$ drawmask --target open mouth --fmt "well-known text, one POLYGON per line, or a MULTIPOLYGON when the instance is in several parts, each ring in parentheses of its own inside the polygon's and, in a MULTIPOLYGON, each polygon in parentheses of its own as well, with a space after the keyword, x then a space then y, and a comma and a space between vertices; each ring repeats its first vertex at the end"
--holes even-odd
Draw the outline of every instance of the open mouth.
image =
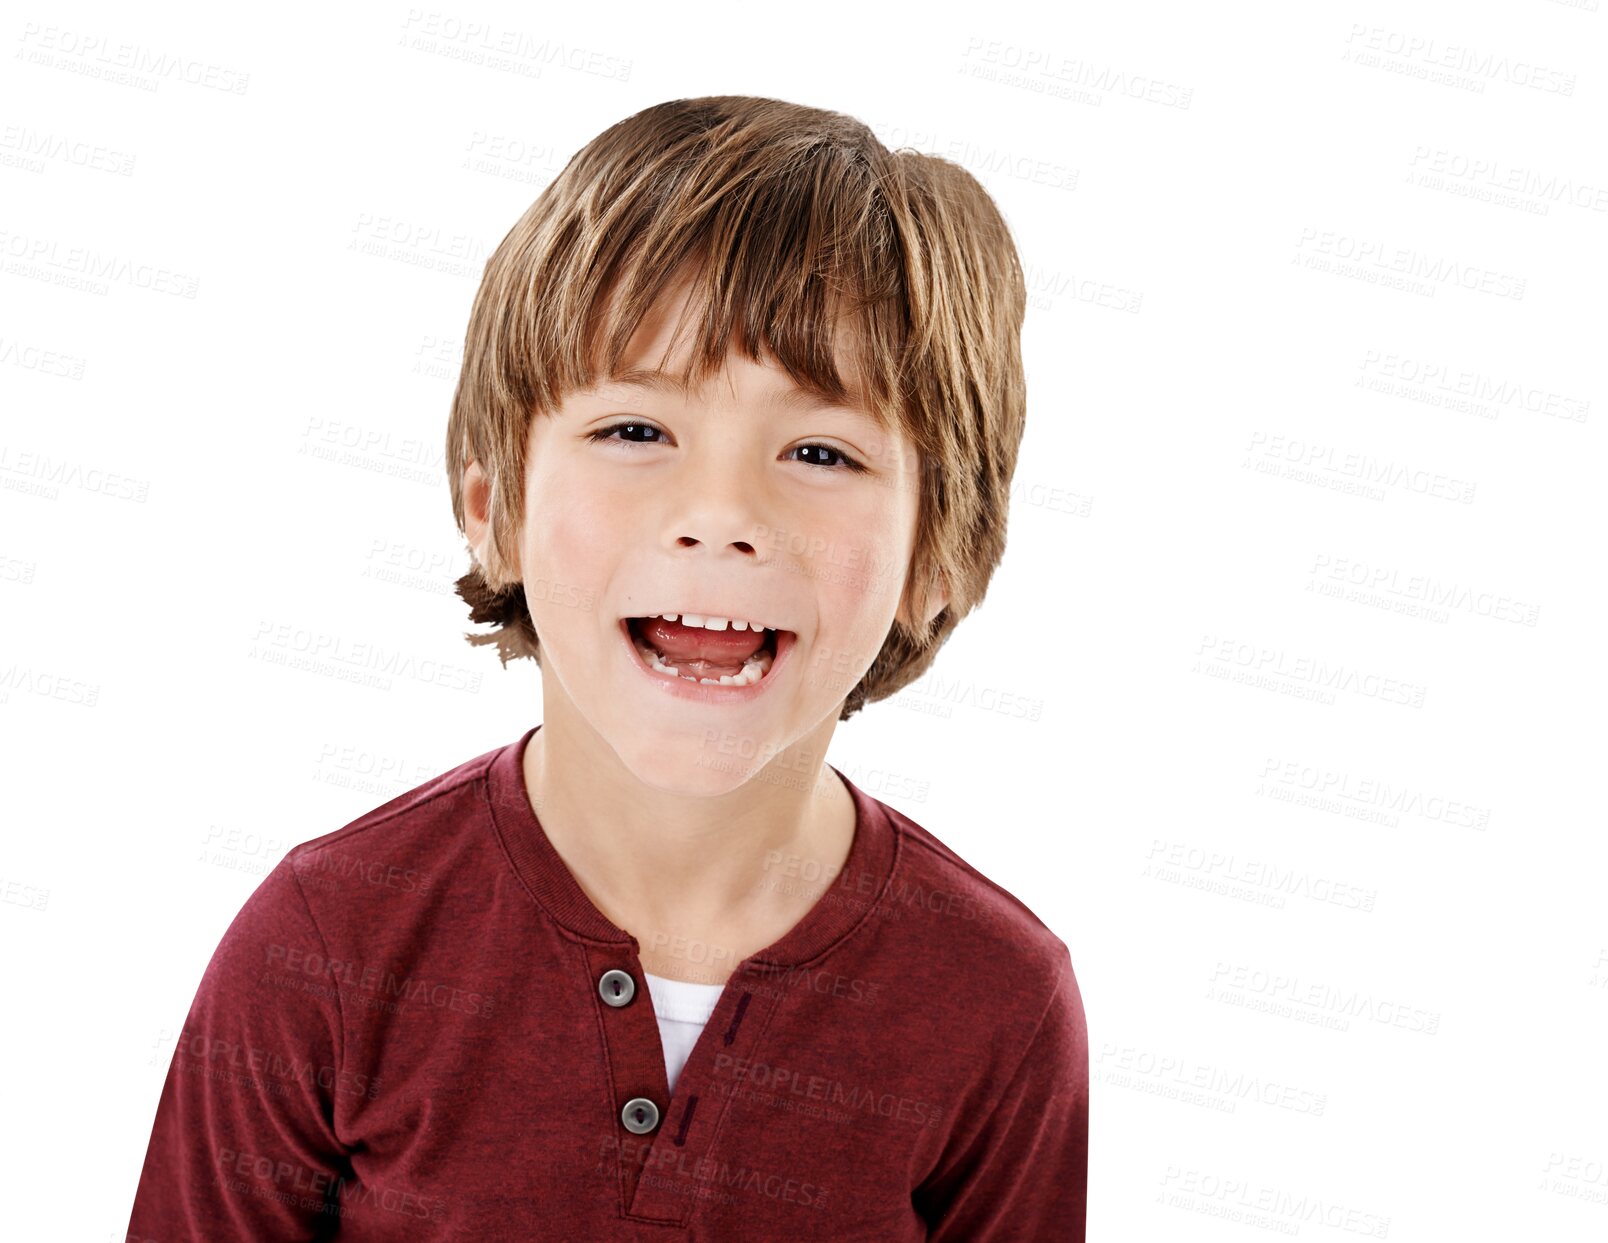
POLYGON ((661 677, 703 685, 739 688, 757 685, 765 679, 777 659, 780 646, 795 639, 793 632, 741 621, 682 614, 622 618, 621 623, 646 668, 661 677))

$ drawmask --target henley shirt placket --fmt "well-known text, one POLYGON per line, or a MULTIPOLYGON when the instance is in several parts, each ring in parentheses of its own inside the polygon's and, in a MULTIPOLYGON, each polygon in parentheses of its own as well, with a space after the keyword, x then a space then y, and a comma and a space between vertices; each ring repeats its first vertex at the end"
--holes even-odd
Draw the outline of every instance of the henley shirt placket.
POLYGON ((657 1025, 636 938, 607 919, 584 892, 540 825, 524 785, 520 747, 509 747, 492 763, 487 788, 493 818, 514 866, 540 907, 579 947, 573 985, 596 1009, 612 1095, 598 1107, 609 1110, 616 1136, 621 1214, 645 1223, 686 1228, 700 1197, 718 1193, 715 1174, 706 1158, 716 1141, 729 1103, 742 1086, 742 1068, 757 1061, 772 1023, 785 1023, 789 996, 834 949, 868 918, 885 890, 897 864, 898 838, 875 802, 846 780, 855 805, 855 834, 845 863, 801 921, 773 945, 743 961, 732 974, 671 1095, 657 1025))

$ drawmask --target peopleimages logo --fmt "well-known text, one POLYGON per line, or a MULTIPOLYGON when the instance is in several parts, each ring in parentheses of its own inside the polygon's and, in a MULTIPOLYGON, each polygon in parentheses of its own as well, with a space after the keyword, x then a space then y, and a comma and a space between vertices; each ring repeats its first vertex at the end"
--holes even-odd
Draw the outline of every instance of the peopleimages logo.
POLYGON ((844 1120, 852 1116, 877 1116, 921 1127, 936 1127, 943 1116, 943 1107, 935 1102, 887 1092, 835 1078, 775 1065, 764 1061, 720 1053, 716 1059, 716 1070, 744 1087, 732 1090, 738 1095, 748 1091, 770 1093, 782 1098, 799 1097, 845 1110, 844 1120))
POLYGON ((478 992, 472 992, 449 983, 415 978, 380 966, 330 958, 297 946, 270 944, 267 949, 267 963, 287 974, 269 982, 325 981, 373 995, 376 1000, 397 999, 475 1015, 490 1015, 494 999, 478 992))
POLYGON ((1335 1200, 1328 1195, 1306 1189, 1298 1191, 1212 1171, 1169 1165, 1161 1180, 1166 1205, 1280 1233, 1295 1234, 1303 1224, 1316 1224, 1364 1237, 1387 1238, 1392 1218, 1335 1200))
POLYGON ((1209 979, 1207 997, 1221 1002, 1342 1031, 1349 1030, 1350 1018, 1361 1017, 1378 1024, 1433 1036, 1437 1034, 1441 1013, 1405 1005, 1392 999, 1377 997, 1363 989, 1347 989, 1259 968, 1219 961, 1209 979))
POLYGON ((430 878, 411 868, 404 868, 375 859, 366 859, 344 851, 326 849, 308 852, 295 859, 294 870, 298 878, 305 879, 323 876, 345 878, 356 877, 368 884, 427 896, 430 892, 430 878))
MULTIPOLYGON (((356 1095, 373 1099, 377 1098, 380 1079, 360 1073, 344 1071, 330 1065, 321 1065, 311 1060, 284 1056, 273 1050, 212 1037, 184 1028, 176 1050, 205 1068, 210 1076, 216 1069, 225 1074, 243 1072, 250 1075, 263 1076, 286 1083, 311 1083, 331 1093, 356 1095)), ((180 1061, 175 1068, 182 1071, 192 1069, 180 1061)))
POLYGON ((299 1163, 252 1152, 224 1148, 217 1151, 221 1184, 236 1192, 256 1196, 271 1195, 279 1199, 292 1196, 296 1205, 342 1215, 359 1206, 442 1222, 446 1215, 446 1201, 440 1196, 428 1196, 411 1190, 382 1186, 374 1182, 350 1180, 339 1174, 313 1169, 299 1163))

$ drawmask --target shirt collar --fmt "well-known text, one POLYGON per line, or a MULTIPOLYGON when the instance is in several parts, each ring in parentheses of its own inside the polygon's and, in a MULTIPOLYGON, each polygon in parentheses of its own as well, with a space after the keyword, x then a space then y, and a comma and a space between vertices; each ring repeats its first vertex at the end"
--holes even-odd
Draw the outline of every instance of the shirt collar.
MULTIPOLYGON (((493 754, 484 782, 493 822, 514 870, 539 906, 556 922, 578 937, 607 944, 627 944, 640 951, 636 939, 604 916, 585 893, 548 838, 535 813, 524 781, 523 752, 540 724, 493 754)), ((882 804, 829 764, 852 795, 856 818, 854 839, 842 869, 799 922, 775 943, 751 956, 752 961, 788 968, 806 965, 835 946, 867 919, 887 887, 897 861, 899 838, 882 804)))

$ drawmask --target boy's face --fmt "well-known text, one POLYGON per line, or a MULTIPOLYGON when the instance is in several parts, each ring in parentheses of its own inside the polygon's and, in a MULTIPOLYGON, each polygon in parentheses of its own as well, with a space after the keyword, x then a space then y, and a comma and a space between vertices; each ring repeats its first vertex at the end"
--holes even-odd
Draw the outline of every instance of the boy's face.
MULTIPOLYGON (((643 783, 671 792, 711 795, 731 790, 790 747, 800 775, 815 775, 844 700, 880 650, 898 609, 914 544, 921 478, 920 459, 905 438, 884 433, 868 412, 814 403, 769 359, 758 365, 732 351, 724 370, 694 395, 611 381, 569 396, 556 413, 534 419, 528 448, 524 527, 518 542, 526 598, 542 647, 545 721, 592 731, 643 783), (759 683, 731 689, 685 680, 688 671, 705 676, 740 665, 747 645, 731 627, 718 639, 626 621, 657 614, 691 612, 746 620, 777 628, 777 655, 759 683), (639 656, 633 632, 657 640, 678 676, 652 670, 639 656)), ((688 292, 684 282, 644 320, 628 348, 623 368, 676 371, 685 355, 665 355, 688 292)), ((927 603, 930 616, 946 603, 940 590, 927 603)))

